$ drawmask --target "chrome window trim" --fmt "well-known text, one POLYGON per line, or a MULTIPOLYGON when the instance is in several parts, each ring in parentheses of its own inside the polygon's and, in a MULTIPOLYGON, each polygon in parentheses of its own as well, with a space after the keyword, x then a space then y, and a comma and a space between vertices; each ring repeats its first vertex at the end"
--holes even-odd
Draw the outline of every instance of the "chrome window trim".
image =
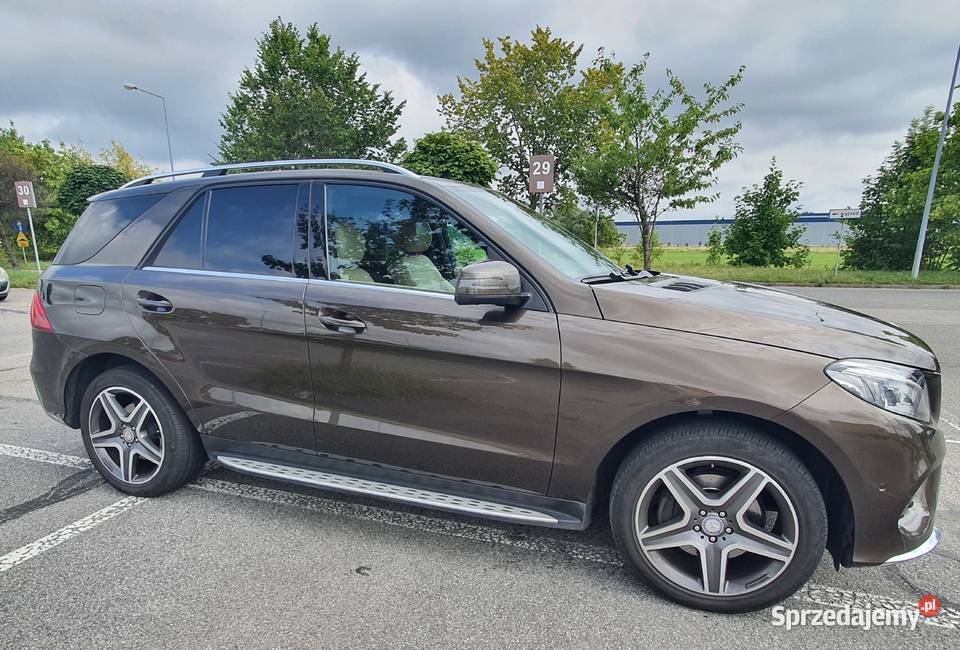
POLYGON ((454 300, 454 293, 449 293, 396 285, 391 285, 376 283, 353 282, 346 280, 337 280, 315 279, 309 279, 309 284, 318 286, 331 285, 347 286, 360 289, 385 291, 422 296, 431 296, 454 300))
POLYGON ((144 266, 142 270, 205 276, 257 280, 277 281, 281 282, 304 283, 308 282, 306 278, 265 275, 237 272, 219 271, 196 269, 188 269, 168 267, 144 266))

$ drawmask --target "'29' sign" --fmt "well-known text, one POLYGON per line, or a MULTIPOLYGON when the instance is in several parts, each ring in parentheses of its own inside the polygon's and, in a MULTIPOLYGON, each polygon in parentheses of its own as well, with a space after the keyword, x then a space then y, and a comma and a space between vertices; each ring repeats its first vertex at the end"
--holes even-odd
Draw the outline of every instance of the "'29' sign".
POLYGON ((534 155, 530 157, 530 167, 529 190, 530 194, 541 193, 549 193, 554 191, 554 178, 555 156, 551 155, 534 155))

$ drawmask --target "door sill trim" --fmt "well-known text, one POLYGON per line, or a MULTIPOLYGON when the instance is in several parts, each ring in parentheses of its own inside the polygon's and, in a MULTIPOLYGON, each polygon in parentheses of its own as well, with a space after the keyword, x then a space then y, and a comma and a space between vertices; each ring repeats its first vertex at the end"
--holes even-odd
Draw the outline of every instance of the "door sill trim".
POLYGON ((556 517, 538 510, 487 500, 473 496, 460 495, 379 481, 262 460, 223 455, 217 455, 216 460, 223 465, 234 470, 263 477, 396 501, 418 506, 520 523, 554 527, 560 524, 556 517))

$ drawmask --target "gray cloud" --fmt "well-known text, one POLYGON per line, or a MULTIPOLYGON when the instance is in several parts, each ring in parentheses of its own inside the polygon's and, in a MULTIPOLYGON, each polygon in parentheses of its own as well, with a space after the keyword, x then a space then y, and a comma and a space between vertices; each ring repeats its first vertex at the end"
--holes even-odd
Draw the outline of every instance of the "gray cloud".
POLYGON ((118 138, 135 154, 163 167, 166 157, 158 99, 121 89, 129 80, 167 96, 175 157, 180 165, 206 162, 216 151, 219 117, 243 67, 253 64, 256 39, 277 14, 303 27, 316 21, 342 48, 359 52, 371 77, 408 102, 401 133, 409 138, 441 125, 434 97, 456 89, 456 75, 474 75, 473 59, 482 55, 481 38, 502 35, 524 38, 536 24, 551 26, 555 34, 584 44, 584 65, 601 45, 629 63, 650 51, 650 83, 661 84, 668 66, 692 86, 719 81, 745 63, 748 71, 734 98, 744 103, 743 155, 720 173, 721 201, 695 210, 698 215, 727 214, 740 187, 757 181, 774 154, 788 176, 805 182, 804 207, 820 210, 858 202, 861 178, 876 169, 892 143, 926 104, 942 108, 960 24, 960 4, 953 2, 807 2, 790 4, 740 0, 724 2, 577 2, 549 1, 462 3, 416 1, 400 3, 356 0, 349 2, 176 2, 154 3, 0 2, 4 38, 0 40, 0 121, 13 120, 28 137, 82 143, 93 151, 118 138))

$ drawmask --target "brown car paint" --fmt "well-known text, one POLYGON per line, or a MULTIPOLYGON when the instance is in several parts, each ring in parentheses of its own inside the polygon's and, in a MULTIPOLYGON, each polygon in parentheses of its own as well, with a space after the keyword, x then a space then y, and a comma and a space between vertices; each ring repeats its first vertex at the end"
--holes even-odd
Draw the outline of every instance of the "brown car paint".
MULTIPOLYGON (((938 390, 936 358, 919 339, 892 325, 814 301, 754 287, 696 280, 707 287, 685 292, 663 288, 677 280, 669 277, 590 286, 567 278, 456 196, 449 181, 364 171, 316 170, 234 175, 229 183, 353 181, 388 185, 430 196, 490 240, 547 296, 547 312, 461 305, 414 290, 351 290, 346 282, 210 278, 141 269, 155 240, 192 196, 226 179, 202 178, 172 183, 172 190, 83 265, 50 267, 41 278, 42 297, 57 336, 35 331, 32 371, 44 408, 77 427, 77 367, 104 353, 132 359, 156 375, 181 404, 201 433, 327 454, 590 504, 597 490, 598 469, 610 450, 632 433, 651 431, 662 418, 732 413, 785 428, 815 447, 839 474, 855 510, 853 562, 876 563, 921 544, 923 536, 909 540, 897 530, 896 520, 921 480, 938 472, 946 447, 937 427, 885 412, 850 395, 828 380, 823 368, 835 358, 868 357, 924 368, 938 390), (348 311, 368 324, 361 334, 324 330, 315 319, 324 306, 348 311), (73 302, 77 285, 102 285, 107 309, 97 316, 78 313, 73 302), (135 301, 141 289, 159 293, 175 304, 171 314, 144 314, 135 301), (342 383, 328 381, 332 373, 346 373, 342 383)), ((148 185, 120 192, 142 194, 168 190, 148 185)), ((927 483, 935 504, 936 481, 927 483)))

